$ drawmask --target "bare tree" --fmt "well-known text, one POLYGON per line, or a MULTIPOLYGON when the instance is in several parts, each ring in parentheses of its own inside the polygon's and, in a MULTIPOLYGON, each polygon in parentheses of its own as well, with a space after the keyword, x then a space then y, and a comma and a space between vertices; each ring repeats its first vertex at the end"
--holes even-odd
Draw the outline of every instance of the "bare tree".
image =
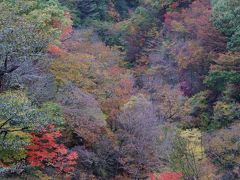
POLYGON ((159 162, 158 149, 160 144, 159 135, 160 131, 159 126, 159 122, 152 104, 143 97, 139 95, 133 103, 126 107, 123 111, 119 116, 117 120, 117 136, 119 143, 119 150, 120 156, 119 160, 121 164, 123 169, 131 176, 135 179, 143 177, 149 172, 153 170, 159 166, 159 162))

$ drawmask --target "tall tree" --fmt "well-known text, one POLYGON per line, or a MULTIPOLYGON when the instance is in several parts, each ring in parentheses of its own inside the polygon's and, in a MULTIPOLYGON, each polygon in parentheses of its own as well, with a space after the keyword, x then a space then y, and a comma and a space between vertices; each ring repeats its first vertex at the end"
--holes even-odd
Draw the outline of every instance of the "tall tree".
POLYGON ((240 49, 240 1, 236 0, 213 0, 212 3, 213 8, 212 19, 214 24, 218 30, 219 30, 227 36, 228 40, 228 49, 235 51, 239 51, 240 49))

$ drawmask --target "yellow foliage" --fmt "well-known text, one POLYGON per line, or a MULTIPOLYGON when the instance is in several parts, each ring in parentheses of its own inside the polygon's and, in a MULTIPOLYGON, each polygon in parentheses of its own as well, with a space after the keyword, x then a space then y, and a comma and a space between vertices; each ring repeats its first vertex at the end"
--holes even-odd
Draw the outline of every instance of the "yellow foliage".
POLYGON ((60 57, 53 62, 51 67, 51 71, 55 76, 56 80, 61 84, 62 83, 74 82, 75 83, 86 90, 89 90, 95 87, 96 85, 93 80, 94 78, 94 73, 95 71, 93 66, 91 66, 91 62, 96 58, 94 56, 87 54, 68 54, 60 57))
MULTIPOLYGON (((5 164, 9 164, 14 163, 19 160, 26 158, 26 151, 23 147, 21 148, 11 147, 5 148, 4 146, 0 146, 0 161, 4 163, 5 164)), ((31 138, 30 134, 22 131, 14 131, 15 130, 19 130, 16 128, 12 128, 11 131, 12 131, 14 132, 9 132, 7 136, 6 137, 8 141, 9 142, 13 142, 16 140, 23 142, 26 144, 27 144, 30 142, 31 138)), ((6 121, 0 121, 0 124, 4 123, 6 121)))
POLYGON ((51 180, 53 179, 49 176, 40 171, 36 171, 34 175, 38 177, 38 179, 43 180, 51 180))
POLYGON ((174 29, 175 31, 180 32, 187 32, 187 31, 183 24, 176 21, 174 19, 171 23, 171 25, 174 29))
POLYGON ((146 103, 147 101, 144 95, 143 94, 139 94, 135 96, 132 96, 126 104, 124 104, 124 107, 123 105, 122 110, 128 109, 133 107, 137 104, 142 102, 143 104, 143 102, 146 103))
POLYGON ((202 135, 200 130, 196 128, 192 129, 189 129, 180 131, 180 136, 188 141, 188 150, 192 152, 193 153, 196 160, 199 161, 205 158, 204 149, 202 145, 202 135))

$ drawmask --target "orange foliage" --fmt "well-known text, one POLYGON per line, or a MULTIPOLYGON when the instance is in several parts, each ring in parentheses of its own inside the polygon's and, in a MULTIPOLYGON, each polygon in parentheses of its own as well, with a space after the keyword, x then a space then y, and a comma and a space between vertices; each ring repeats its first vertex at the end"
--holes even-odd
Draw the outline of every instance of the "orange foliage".
POLYGON ((109 125, 113 128, 115 127, 115 120, 117 115, 120 111, 120 108, 126 103, 127 103, 131 96, 133 91, 133 84, 134 86, 132 79, 129 79, 128 77, 124 77, 126 78, 121 79, 117 85, 115 86, 117 87, 113 87, 114 93, 113 97, 108 98, 102 102, 102 108, 105 113, 108 114, 108 121, 109 125))
MULTIPOLYGON (((61 33, 60 37, 59 37, 61 41, 65 40, 66 38, 70 36, 73 31, 72 24, 68 24, 66 25, 62 22, 59 20, 53 20, 55 21, 51 21, 53 22, 51 23, 53 27, 58 29, 62 32, 61 33)), ((64 52, 64 50, 60 47, 56 45, 50 44, 48 47, 47 51, 51 54, 57 56, 59 56, 63 54, 64 52)), ((68 22, 73 22, 71 21, 72 17, 71 14, 69 12, 65 12, 65 17, 70 21, 68 22)))
MULTIPOLYGON (((66 25, 62 22, 59 20, 53 20, 55 21, 51 21, 53 22, 51 23, 53 27, 58 29, 61 30, 60 40, 63 40, 69 36, 73 31, 72 24, 68 24, 66 25)), ((70 23, 72 18, 72 17, 70 13, 69 12, 65 12, 64 16, 69 20, 70 23)))
POLYGON ((108 69, 108 75, 111 76, 116 76, 122 74, 124 72, 123 69, 116 65, 114 66, 113 66, 109 68, 108 69))
POLYGON ((70 27, 65 27, 63 30, 62 35, 61 33, 60 39, 63 40, 67 38, 73 31, 73 30, 72 26, 68 26, 70 27))
MULTIPOLYGON (((60 37, 61 40, 63 40, 67 38, 67 37, 73 33, 73 31, 72 24, 69 25, 62 28, 62 33, 60 37)), ((69 12, 65 12, 65 14, 64 14, 66 18, 70 20, 71 22, 72 17, 70 13, 69 12)))
POLYGON ((48 47, 47 51, 51 54, 57 56, 59 56, 63 54, 64 52, 65 51, 58 46, 50 44, 48 47))

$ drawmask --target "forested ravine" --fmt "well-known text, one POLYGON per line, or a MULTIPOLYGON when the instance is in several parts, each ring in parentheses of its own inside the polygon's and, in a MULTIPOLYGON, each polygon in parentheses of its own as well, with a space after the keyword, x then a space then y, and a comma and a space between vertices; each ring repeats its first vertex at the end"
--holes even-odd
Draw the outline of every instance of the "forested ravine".
POLYGON ((0 0, 0 179, 30 179, 53 180, 57 179, 88 180, 235 180, 240 179, 240 26, 240 0, 66 0, 0 0))

